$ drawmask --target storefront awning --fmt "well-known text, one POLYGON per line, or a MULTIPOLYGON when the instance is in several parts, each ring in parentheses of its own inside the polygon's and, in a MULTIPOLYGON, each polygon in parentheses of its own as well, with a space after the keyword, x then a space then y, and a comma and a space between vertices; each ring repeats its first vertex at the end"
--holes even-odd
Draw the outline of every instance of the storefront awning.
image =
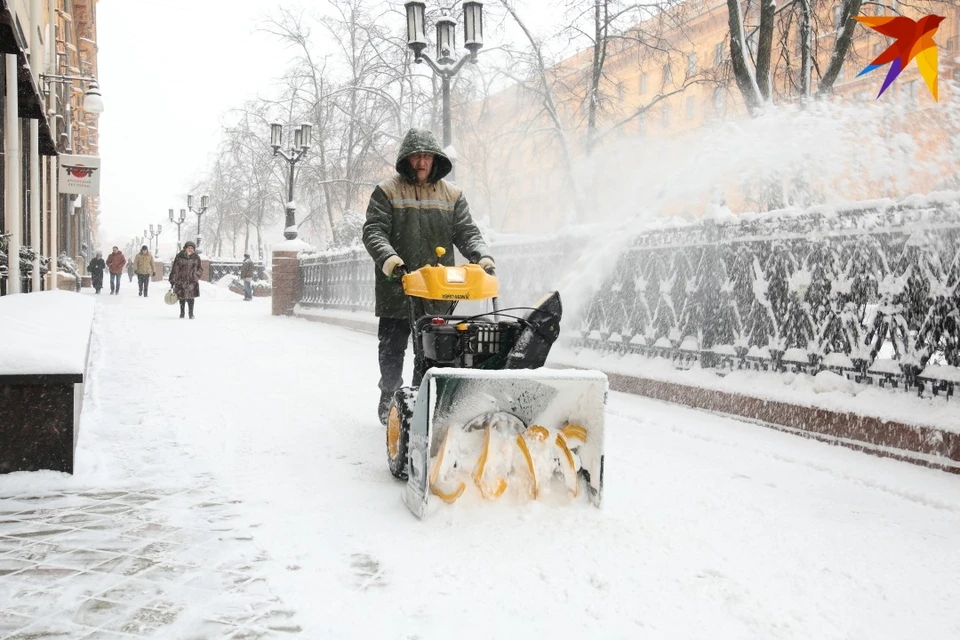
POLYGON ((21 43, 22 38, 19 27, 7 0, 0 0, 0 53, 17 55, 18 61, 18 114, 20 118, 35 119, 39 120, 39 149, 42 156, 57 156, 56 145, 52 137, 46 114, 43 96, 34 79, 24 48, 21 43))

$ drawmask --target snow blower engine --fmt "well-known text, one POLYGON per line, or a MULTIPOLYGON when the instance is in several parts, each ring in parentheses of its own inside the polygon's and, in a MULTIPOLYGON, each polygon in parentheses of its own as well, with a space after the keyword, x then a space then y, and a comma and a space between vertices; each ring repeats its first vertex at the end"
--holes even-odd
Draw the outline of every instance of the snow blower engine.
POLYGON ((560 504, 584 499, 599 507, 602 498, 604 414, 608 379, 601 372, 542 368, 560 330, 561 306, 558 292, 549 293, 534 307, 498 308, 498 278, 478 265, 443 266, 438 263, 446 250, 437 247, 437 262, 412 272, 401 270, 403 290, 408 299, 414 356, 413 385, 396 390, 388 414, 386 439, 389 469, 396 478, 407 480, 403 496, 408 509, 423 518, 433 495, 446 504, 462 500, 536 499, 560 504), (469 316, 453 316, 459 301, 492 301, 492 312, 469 316), (444 307, 445 311, 437 316, 424 310, 444 307))

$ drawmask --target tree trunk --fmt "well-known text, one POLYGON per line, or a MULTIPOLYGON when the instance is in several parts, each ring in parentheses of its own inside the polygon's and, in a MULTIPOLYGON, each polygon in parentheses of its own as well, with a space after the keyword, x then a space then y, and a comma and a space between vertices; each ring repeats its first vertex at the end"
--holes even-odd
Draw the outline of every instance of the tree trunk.
POLYGON ((776 5, 775 0, 761 0, 760 11, 760 21, 756 59, 756 80, 760 94, 764 100, 769 101, 771 97, 771 69, 772 47, 776 14, 776 5))
POLYGON ((739 0, 727 0, 728 20, 730 35, 730 42, 731 62, 736 82, 749 112, 753 115, 759 109, 763 101, 762 95, 746 58, 746 45, 744 35, 742 13, 739 0))
POLYGON ((800 12, 798 24, 798 37, 800 41, 801 51, 801 62, 800 93, 802 98, 807 99, 810 95, 811 87, 812 54, 811 47, 812 25, 812 0, 799 0, 800 12))
POLYGON ((596 141, 597 117, 600 95, 600 83, 602 79, 603 67, 605 62, 607 39, 607 0, 594 0, 594 32, 593 55, 591 74, 591 82, 588 89, 587 148, 588 155, 592 150, 596 141))
POLYGON ((842 24, 834 43, 829 62, 818 89, 818 95, 823 95, 833 91, 833 86, 845 60, 853 38, 853 34, 857 24, 852 18, 859 14, 863 0, 843 0, 842 9, 842 24))

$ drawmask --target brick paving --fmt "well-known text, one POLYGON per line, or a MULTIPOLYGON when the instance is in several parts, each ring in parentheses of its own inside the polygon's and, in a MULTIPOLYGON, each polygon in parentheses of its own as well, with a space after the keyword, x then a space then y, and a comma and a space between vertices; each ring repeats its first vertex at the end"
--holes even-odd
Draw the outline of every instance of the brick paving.
POLYGON ((235 505, 202 482, 192 488, 64 492, 0 497, 0 638, 11 640, 62 638, 85 640, 153 637, 176 638, 263 638, 288 637, 300 631, 293 614, 272 593, 258 565, 266 557, 256 548, 249 527, 236 525, 235 505))

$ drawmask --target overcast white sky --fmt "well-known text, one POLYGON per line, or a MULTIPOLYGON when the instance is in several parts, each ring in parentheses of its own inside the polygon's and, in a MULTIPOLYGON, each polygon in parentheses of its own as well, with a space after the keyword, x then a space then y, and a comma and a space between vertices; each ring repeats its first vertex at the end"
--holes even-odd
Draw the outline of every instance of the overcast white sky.
MULTIPOLYGON (((176 243, 176 227, 168 222, 168 209, 186 208, 186 192, 210 165, 218 141, 222 115, 259 94, 272 94, 272 84, 286 67, 291 53, 273 38, 256 30, 266 15, 279 6, 305 6, 320 13, 326 3, 315 1, 266 2, 262 0, 100 0, 97 5, 99 78, 106 110, 100 117, 100 149, 103 170, 101 182, 101 249, 125 244, 151 224, 162 224, 161 255, 170 255, 176 243)), ((557 13, 555 0, 522 0, 518 2, 522 16, 544 30, 557 13)), ((188 222, 182 226, 183 240, 196 236, 196 217, 188 213, 188 222)), ((488 42, 498 39, 497 26, 486 21, 488 42)), ((398 19, 397 30, 402 33, 405 25, 398 19)))
MULTIPOLYGON (((105 246, 122 243, 141 233, 148 224, 164 224, 160 251, 176 244, 176 227, 168 222, 168 208, 185 208, 187 188, 202 173, 218 142, 221 114, 260 93, 269 93, 271 80, 282 72, 288 55, 276 41, 255 31, 266 10, 277 5, 261 0, 102 0, 97 4, 99 77, 106 109, 100 120, 102 166, 101 242, 105 246)), ((190 216, 182 228, 185 239, 196 234, 196 216, 190 216)))

